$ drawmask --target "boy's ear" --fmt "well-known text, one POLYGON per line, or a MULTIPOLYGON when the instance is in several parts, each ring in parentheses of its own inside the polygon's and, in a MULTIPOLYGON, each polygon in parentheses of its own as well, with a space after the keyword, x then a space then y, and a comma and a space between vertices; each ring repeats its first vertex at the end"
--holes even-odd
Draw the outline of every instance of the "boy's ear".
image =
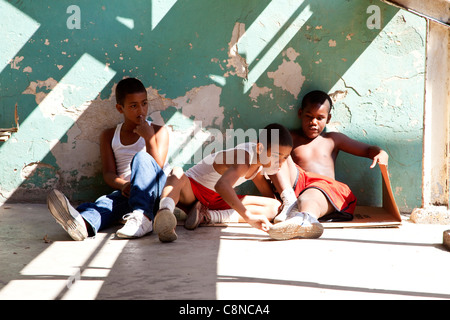
POLYGON ((258 154, 262 154, 262 153, 264 150, 264 145, 260 142, 258 142, 256 148, 257 155, 258 154))
POLYGON ((298 118, 300 118, 302 113, 302 109, 300 108, 298 111, 298 118))
POLYGON ((116 108, 118 112, 123 113, 123 106, 119 104, 116 104, 116 108))
POLYGON ((330 121, 332 116, 330 112, 328 115, 327 122, 326 121, 327 125, 330 121))

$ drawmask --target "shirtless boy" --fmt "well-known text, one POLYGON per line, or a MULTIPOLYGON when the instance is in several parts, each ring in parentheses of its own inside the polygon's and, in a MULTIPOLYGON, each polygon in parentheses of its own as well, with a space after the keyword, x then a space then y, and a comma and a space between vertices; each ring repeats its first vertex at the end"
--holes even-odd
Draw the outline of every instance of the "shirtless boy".
POLYGON ((283 203, 283 210, 275 219, 276 223, 269 232, 272 238, 279 239, 288 239, 302 236, 306 228, 315 233, 315 237, 320 237, 323 231, 318 220, 325 216, 331 220, 345 221, 353 219, 353 214, 356 204, 356 198, 347 185, 335 180, 335 162, 340 150, 357 156, 369 158, 373 160, 369 168, 374 168, 377 163, 388 165, 388 154, 379 147, 354 140, 341 133, 323 131, 331 118, 332 99, 326 93, 318 90, 308 93, 303 99, 298 114, 301 121, 301 128, 291 132, 294 145, 290 157, 278 173, 270 177, 276 189, 280 192, 283 203), (298 209, 294 208, 297 202, 298 209))
POLYGON ((227 150, 217 152, 207 156, 200 162, 185 173, 181 168, 174 168, 166 183, 161 195, 160 209, 156 215, 154 229, 162 242, 170 242, 178 239, 175 230, 177 222, 173 213, 176 204, 180 203, 185 206, 194 206, 185 222, 193 225, 187 229, 192 229, 201 222, 204 217, 195 202, 197 201, 208 209, 222 211, 233 208, 241 218, 239 222, 246 222, 256 228, 267 232, 272 224, 268 221, 275 217, 281 204, 274 197, 272 189, 264 177, 264 173, 272 175, 276 173, 289 156, 292 149, 292 138, 288 130, 279 124, 273 124, 266 127, 267 141, 262 141, 261 134, 258 143, 247 142, 227 150), (252 180, 263 196, 238 196, 233 188, 248 180, 252 180), (278 134, 278 144, 272 140, 274 134, 278 134))

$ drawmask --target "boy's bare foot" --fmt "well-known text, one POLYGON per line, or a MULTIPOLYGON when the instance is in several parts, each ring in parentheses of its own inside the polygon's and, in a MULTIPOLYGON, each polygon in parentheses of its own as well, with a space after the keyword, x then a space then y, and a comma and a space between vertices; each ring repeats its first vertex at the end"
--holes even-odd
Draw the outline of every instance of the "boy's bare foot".
POLYGON ((177 224, 177 220, 174 214, 168 209, 160 209, 157 213, 154 220, 154 230, 158 235, 160 242, 171 242, 177 240, 177 234, 175 233, 175 229, 177 224))

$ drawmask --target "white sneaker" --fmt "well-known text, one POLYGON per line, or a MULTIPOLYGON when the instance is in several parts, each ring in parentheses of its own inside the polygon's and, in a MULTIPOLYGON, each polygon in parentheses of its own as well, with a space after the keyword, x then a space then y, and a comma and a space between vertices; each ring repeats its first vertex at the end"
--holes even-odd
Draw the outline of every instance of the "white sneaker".
POLYGON ((294 208, 288 216, 287 220, 283 222, 274 225, 270 228, 268 232, 270 237, 276 240, 286 240, 294 238, 298 238, 315 239, 320 237, 323 233, 324 228, 317 219, 306 213, 300 212, 294 208))
POLYGON ((127 214, 122 217, 126 222, 124 226, 116 232, 116 235, 121 238, 138 238, 143 236, 148 233, 152 232, 153 228, 152 221, 147 218, 141 211, 134 211, 131 213, 127 214))
POLYGON ((274 218, 274 222, 275 224, 278 223, 285 221, 292 210, 297 206, 297 202, 295 200, 295 202, 285 205, 283 205, 283 208, 281 212, 274 218))
POLYGON ((63 193, 58 190, 54 189, 48 194, 47 199, 47 205, 50 212, 53 216, 58 224, 60 224, 67 233, 71 236, 73 240, 81 241, 87 238, 88 234, 85 222, 81 215, 76 209, 72 207, 68 199, 64 195, 63 193))

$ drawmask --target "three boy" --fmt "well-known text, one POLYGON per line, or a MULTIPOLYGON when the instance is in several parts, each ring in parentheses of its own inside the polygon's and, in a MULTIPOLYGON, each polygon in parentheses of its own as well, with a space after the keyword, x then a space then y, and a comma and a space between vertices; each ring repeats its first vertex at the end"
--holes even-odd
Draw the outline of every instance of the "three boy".
POLYGON ((258 229, 265 231, 274 239, 317 238, 322 234, 323 228, 318 219, 324 216, 334 219, 350 220, 356 203, 356 198, 347 186, 334 180, 334 164, 339 150, 373 159, 372 168, 377 162, 387 164, 388 155, 383 150, 351 139, 340 133, 324 133, 325 126, 330 121, 332 102, 328 95, 320 91, 313 91, 305 96, 299 111, 302 127, 297 131, 290 132, 281 125, 271 124, 262 131, 266 135, 256 143, 245 143, 231 149, 217 152, 208 156, 185 173, 181 168, 174 168, 167 179, 167 157, 169 137, 166 129, 146 121, 148 109, 147 93, 140 80, 129 78, 119 82, 116 89, 117 109, 124 117, 124 122, 102 133, 100 144, 104 181, 117 191, 101 197, 94 203, 85 203, 74 209, 64 195, 57 190, 50 191, 47 201, 50 212, 74 240, 82 240, 124 218, 126 225, 115 233, 122 238, 140 237, 154 230, 162 242, 170 242, 178 239, 175 230, 177 222, 174 212, 177 203, 191 208, 185 227, 192 230, 201 223, 230 221, 245 222, 258 229), (262 196, 238 196, 233 187, 252 179, 262 196), (283 204, 283 211, 277 216, 281 203, 275 199, 272 188, 264 176, 269 176, 276 190, 280 193, 283 204), (275 218, 276 225, 272 225, 270 221, 275 218))

